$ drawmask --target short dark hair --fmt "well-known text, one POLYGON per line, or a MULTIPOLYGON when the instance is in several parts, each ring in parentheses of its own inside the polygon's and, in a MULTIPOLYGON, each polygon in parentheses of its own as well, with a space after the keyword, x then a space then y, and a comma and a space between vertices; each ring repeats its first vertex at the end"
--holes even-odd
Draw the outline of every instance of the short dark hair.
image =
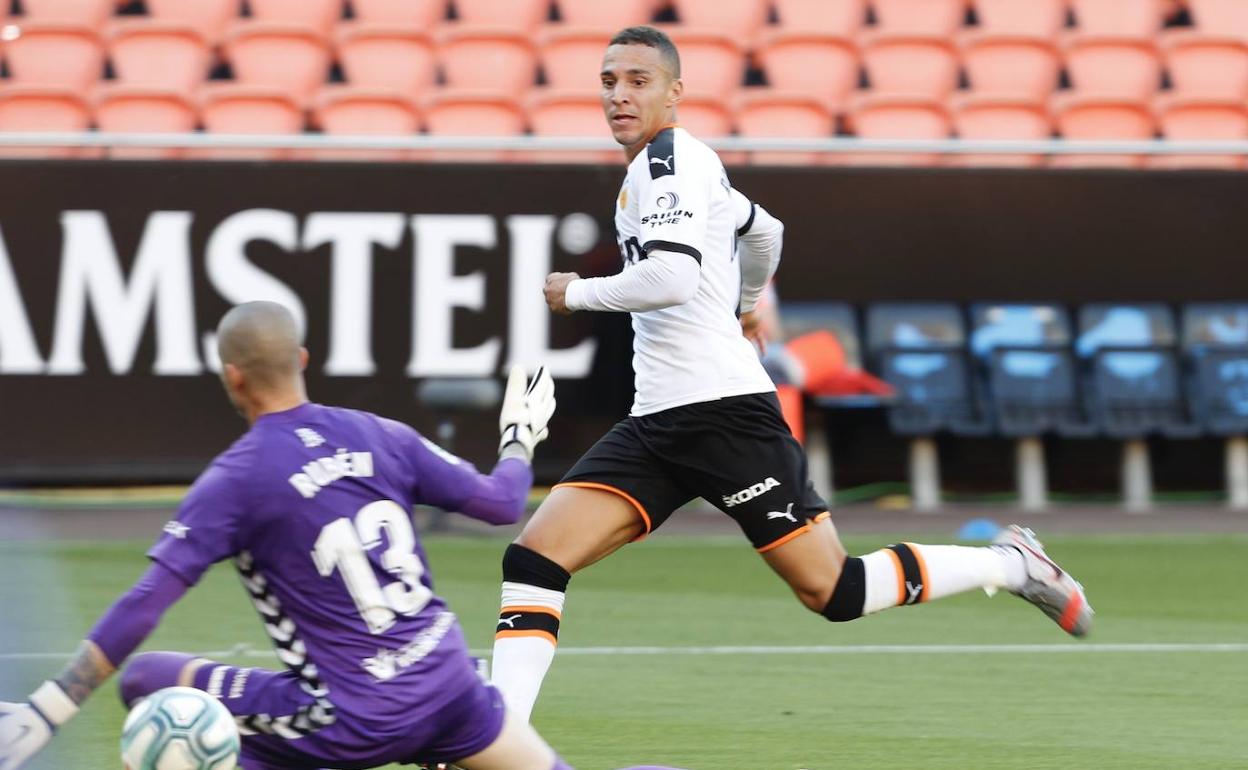
POLYGON ((658 49, 665 62, 669 67, 674 78, 679 78, 681 74, 680 58, 677 48, 667 34, 657 28, 642 25, 625 28, 614 35, 608 45, 642 45, 658 49))

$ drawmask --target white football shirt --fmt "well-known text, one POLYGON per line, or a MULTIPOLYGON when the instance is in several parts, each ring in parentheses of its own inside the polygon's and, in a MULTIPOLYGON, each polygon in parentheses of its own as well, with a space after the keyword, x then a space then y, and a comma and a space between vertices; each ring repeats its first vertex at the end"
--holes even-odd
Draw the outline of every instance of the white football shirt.
POLYGON ((700 263, 700 279, 694 297, 688 302, 656 310, 633 312, 635 398, 631 414, 638 417, 679 406, 733 396, 774 391, 774 385, 760 363, 757 351, 743 335, 736 315, 741 287, 740 267, 736 255, 736 240, 743 215, 734 201, 728 177, 716 152, 684 130, 675 126, 663 129, 630 164, 616 204, 615 223, 625 271, 631 270, 654 250, 686 255, 700 263))

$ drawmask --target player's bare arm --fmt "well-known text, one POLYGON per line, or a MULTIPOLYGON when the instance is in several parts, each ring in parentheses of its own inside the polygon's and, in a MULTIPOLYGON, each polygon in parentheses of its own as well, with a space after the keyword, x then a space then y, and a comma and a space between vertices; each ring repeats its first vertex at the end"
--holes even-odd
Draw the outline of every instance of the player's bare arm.
POLYGON ((546 302, 552 312, 562 315, 569 315, 574 311, 567 306, 567 290, 570 283, 581 278, 578 273, 572 273, 552 273, 547 276, 544 289, 546 302))
POLYGON ((75 703, 80 705, 117 670, 94 642, 87 640, 82 642, 78 649, 61 674, 54 680, 75 703))

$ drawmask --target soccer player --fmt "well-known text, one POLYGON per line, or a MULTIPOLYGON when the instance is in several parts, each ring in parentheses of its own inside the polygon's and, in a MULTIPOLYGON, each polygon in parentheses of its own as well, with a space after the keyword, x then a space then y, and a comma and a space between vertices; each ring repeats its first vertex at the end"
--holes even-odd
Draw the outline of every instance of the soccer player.
POLYGON ((847 621, 891 607, 924 602, 976 588, 1006 589, 1037 605, 1071 635, 1084 635, 1093 616, 1079 584, 1049 559, 1029 531, 1012 526, 990 548, 900 543, 860 557, 849 556, 840 542, 823 503, 808 485, 806 459, 781 417, 773 387, 750 341, 759 335, 755 304, 778 263, 783 227, 776 219, 732 188, 717 154, 676 124, 682 89, 679 53, 665 33, 649 27, 632 27, 616 33, 606 50, 600 73, 602 104, 611 133, 624 150, 629 165, 614 208, 623 268, 616 276, 583 279, 574 273, 553 273, 546 280, 545 295, 552 312, 609 311, 632 313, 636 394, 631 413, 585 453, 550 494, 503 557, 502 604, 493 657, 493 678, 515 712, 528 718, 554 654, 570 575, 658 528, 683 503, 700 496, 734 518, 763 559, 789 585, 803 605, 832 621, 847 621))
POLYGON ((216 561, 232 559, 286 670, 234 667, 180 653, 150 652, 137 656, 122 673, 119 692, 128 707, 158 688, 189 685, 215 695, 234 714, 241 733, 243 770, 309 770, 326 767, 366 768, 394 762, 453 762, 468 770, 571 770, 523 720, 507 714, 498 692, 480 679, 454 614, 432 590, 424 553, 409 518, 413 504, 435 505, 495 524, 515 522, 522 514, 532 478, 529 461, 554 409, 553 382, 542 368, 527 385, 521 368, 511 370, 502 406, 500 460, 488 476, 440 449, 408 426, 363 412, 309 403, 302 374, 307 362, 292 315, 279 304, 258 302, 237 306, 224 317, 218 329, 222 379, 229 399, 252 427, 201 475, 149 554, 150 570, 99 620, 61 675, 40 685, 25 704, 0 704, 0 770, 15 770, 33 756, 154 629, 160 618, 216 561))

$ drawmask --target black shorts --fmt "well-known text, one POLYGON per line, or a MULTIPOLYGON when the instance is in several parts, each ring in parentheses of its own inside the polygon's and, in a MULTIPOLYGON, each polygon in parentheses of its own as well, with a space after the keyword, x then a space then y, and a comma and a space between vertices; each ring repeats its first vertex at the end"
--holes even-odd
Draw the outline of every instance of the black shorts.
POLYGON ((827 505, 809 483, 806 456, 786 425, 774 392, 727 398, 683 406, 620 421, 579 460, 557 486, 596 488, 619 494, 635 506, 645 525, 647 534, 668 519, 675 510, 696 497, 702 497, 735 519, 755 548, 764 553, 810 529, 810 522, 826 516, 827 505))

